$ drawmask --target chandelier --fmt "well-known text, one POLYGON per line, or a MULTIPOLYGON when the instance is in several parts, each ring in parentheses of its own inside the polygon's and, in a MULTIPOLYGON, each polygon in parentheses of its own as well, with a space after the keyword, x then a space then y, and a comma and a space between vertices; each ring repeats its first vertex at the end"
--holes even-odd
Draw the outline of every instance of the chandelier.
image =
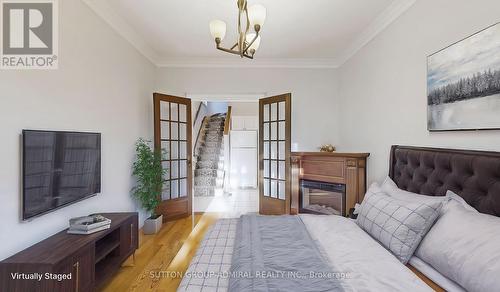
POLYGON ((247 0, 237 0, 237 4, 239 12, 238 15, 238 41, 229 49, 221 47, 221 43, 225 36, 226 32, 226 22, 219 20, 214 20, 210 22, 210 31, 212 36, 215 40, 216 46, 217 49, 229 53, 238 55, 242 58, 247 57, 245 58, 253 59, 254 55, 260 44, 260 31, 266 17, 266 8, 258 3, 247 7, 247 0))

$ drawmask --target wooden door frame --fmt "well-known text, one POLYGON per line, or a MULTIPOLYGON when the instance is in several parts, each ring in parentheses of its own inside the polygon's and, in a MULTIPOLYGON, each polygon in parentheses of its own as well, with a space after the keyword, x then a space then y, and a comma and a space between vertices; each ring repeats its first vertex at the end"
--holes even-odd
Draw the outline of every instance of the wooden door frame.
MULTIPOLYGON (((192 160, 192 124, 191 99, 187 98, 174 96, 155 92, 153 95, 154 121, 154 146, 156 150, 161 148, 161 115, 160 101, 182 104, 186 105, 186 148, 187 167, 186 171, 187 181, 187 197, 183 197, 162 201, 157 209, 158 214, 163 214, 163 222, 179 219, 192 215, 192 200, 193 192, 192 185, 193 181, 192 160), (184 202, 187 202, 187 208, 183 206, 184 202), (168 213, 174 213, 171 215, 168 213)), ((180 184, 179 186, 179 193, 180 191, 180 184)))
MULTIPOLYGON (((273 215, 290 214, 291 202, 291 163, 290 159, 291 155, 291 130, 292 126, 291 113, 291 93, 285 93, 287 94, 278 95, 259 99, 259 181, 259 213, 266 215, 273 215), (263 129, 264 121, 264 104, 273 103, 277 102, 285 102, 285 171, 285 197, 284 204, 285 204, 283 212, 275 212, 271 209, 276 209, 280 208, 283 200, 265 197, 263 196, 264 190, 264 143, 263 139, 264 133, 263 129), (271 205, 267 207, 267 209, 265 205, 271 205)), ((271 108, 268 113, 271 114, 271 108)), ((279 105, 278 107, 278 113, 279 111, 279 105)))

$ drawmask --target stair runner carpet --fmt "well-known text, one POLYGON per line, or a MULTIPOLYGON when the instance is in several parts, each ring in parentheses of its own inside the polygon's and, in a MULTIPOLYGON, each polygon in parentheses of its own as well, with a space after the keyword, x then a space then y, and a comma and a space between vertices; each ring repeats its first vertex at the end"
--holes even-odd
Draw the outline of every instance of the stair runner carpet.
POLYGON ((215 188, 222 187, 224 176, 224 157, 223 153, 224 149, 223 141, 224 131, 224 126, 226 114, 217 114, 210 117, 205 129, 200 146, 194 173, 194 196, 199 197, 215 196, 215 188))

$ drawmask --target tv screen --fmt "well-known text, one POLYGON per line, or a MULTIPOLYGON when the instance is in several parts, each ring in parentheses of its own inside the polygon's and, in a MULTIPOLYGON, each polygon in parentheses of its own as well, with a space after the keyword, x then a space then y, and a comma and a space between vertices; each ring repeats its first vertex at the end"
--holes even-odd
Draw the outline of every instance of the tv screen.
POLYGON ((23 220, 37 216, 94 195, 100 193, 101 183, 101 135, 97 133, 67 132, 23 130, 23 220))

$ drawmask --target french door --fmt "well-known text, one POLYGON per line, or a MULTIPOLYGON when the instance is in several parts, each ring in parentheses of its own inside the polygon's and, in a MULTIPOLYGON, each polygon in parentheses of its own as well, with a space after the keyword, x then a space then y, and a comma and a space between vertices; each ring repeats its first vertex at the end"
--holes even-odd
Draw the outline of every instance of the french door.
POLYGON ((291 187, 290 180, 291 176, 290 171, 291 131, 291 94, 284 94, 276 96, 265 98, 259 100, 259 178, 260 182, 259 187, 259 213, 267 215, 281 215, 290 213, 290 195, 291 187))
POLYGON ((192 149, 192 132, 191 109, 191 100, 186 98, 154 93, 154 140, 155 148, 165 150, 166 154, 162 161, 162 167, 168 171, 164 178, 164 184, 161 196, 161 202, 157 209, 158 214, 163 215, 163 220, 167 221, 189 216, 192 209, 192 165, 191 161, 192 149))

